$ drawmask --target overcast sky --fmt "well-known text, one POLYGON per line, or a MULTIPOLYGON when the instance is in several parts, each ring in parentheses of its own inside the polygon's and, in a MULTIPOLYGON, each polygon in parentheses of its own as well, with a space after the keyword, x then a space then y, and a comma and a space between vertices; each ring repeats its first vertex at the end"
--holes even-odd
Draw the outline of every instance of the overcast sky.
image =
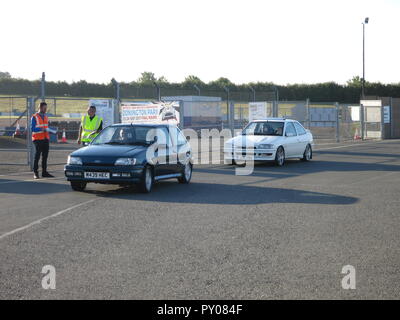
POLYGON ((1 20, 0 71, 7 71, 17 78, 38 79, 44 70, 48 80, 107 82, 113 77, 120 81, 135 81, 143 71, 152 71, 158 76, 165 76, 169 81, 180 82, 189 74, 196 75, 206 82, 224 76, 236 83, 272 81, 279 84, 294 83, 311 83, 331 81, 342 83, 356 75, 362 76, 362 22, 367 15, 371 20, 366 27, 366 81, 400 82, 400 0, 286 0, 282 1, 252 0, 147 0, 143 1, 125 0, 100 1, 77 0, 2 0, 0 4, 1 20))

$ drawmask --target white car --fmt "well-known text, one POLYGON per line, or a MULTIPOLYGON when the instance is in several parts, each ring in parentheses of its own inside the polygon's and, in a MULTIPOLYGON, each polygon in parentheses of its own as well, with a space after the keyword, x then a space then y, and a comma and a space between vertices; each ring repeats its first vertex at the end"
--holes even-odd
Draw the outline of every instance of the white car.
POLYGON ((281 166, 285 163, 285 159, 298 158, 304 161, 308 161, 312 159, 313 136, 310 131, 306 129, 296 120, 281 118, 268 118, 261 120, 255 120, 249 123, 237 136, 226 141, 224 145, 224 162, 227 164, 242 164, 249 160, 256 161, 275 161, 276 165, 281 166))

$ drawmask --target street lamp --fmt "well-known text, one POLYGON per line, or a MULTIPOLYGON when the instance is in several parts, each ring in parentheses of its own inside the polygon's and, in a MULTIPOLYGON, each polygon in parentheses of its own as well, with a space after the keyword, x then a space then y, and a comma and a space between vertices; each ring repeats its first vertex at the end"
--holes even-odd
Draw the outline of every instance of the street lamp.
POLYGON ((365 25, 368 24, 369 20, 369 19, 367 16, 362 24, 363 26, 363 68, 362 85, 362 97, 364 100, 365 96, 365 25))

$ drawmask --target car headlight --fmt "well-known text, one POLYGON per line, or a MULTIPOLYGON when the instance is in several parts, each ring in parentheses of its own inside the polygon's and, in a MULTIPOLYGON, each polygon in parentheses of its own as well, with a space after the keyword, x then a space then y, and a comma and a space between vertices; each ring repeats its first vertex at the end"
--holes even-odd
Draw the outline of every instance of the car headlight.
POLYGON ((257 149, 273 149, 274 147, 274 145, 272 144, 259 144, 258 146, 257 144, 257 149))
POLYGON ((68 164, 71 165, 82 165, 82 159, 80 157, 68 156, 68 164))
POLYGON ((135 165, 136 163, 136 159, 134 158, 119 158, 115 161, 115 165, 127 165, 125 166, 131 165, 135 165))

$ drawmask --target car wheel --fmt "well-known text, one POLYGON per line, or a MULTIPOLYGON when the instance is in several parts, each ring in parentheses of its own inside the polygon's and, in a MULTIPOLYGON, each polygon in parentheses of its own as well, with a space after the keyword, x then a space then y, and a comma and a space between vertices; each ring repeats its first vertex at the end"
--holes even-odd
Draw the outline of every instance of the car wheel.
POLYGON ((283 166, 285 162, 285 153, 283 147, 279 147, 276 152, 275 160, 275 164, 278 166, 283 166))
POLYGON ((192 174, 193 166, 189 161, 184 167, 182 172, 182 176, 178 178, 178 182, 187 184, 190 182, 192 174))
POLYGON ((312 158, 312 149, 310 145, 308 144, 306 147, 305 152, 304 150, 303 158, 300 160, 305 161, 310 161, 312 158))
POLYGON ((84 191, 86 187, 87 183, 86 182, 72 181, 69 183, 71 184, 71 188, 75 191, 84 191))
POLYGON ((146 166, 143 172, 143 175, 141 181, 138 186, 141 193, 147 193, 151 192, 154 180, 153 177, 153 171, 151 167, 150 166, 146 166))

